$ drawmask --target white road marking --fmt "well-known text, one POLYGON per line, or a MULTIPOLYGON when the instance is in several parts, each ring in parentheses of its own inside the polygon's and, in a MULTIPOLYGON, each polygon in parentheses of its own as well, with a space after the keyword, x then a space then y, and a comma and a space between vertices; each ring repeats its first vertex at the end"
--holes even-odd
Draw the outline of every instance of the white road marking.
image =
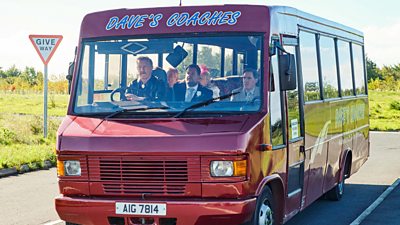
POLYGON ((366 210, 353 221, 350 225, 357 225, 361 224, 362 221, 376 209, 391 192, 400 184, 400 178, 398 178, 395 182, 382 193, 366 210))
POLYGON ((400 134, 400 132, 398 131, 370 131, 370 133, 377 134, 400 134))
POLYGON ((43 224, 44 225, 54 225, 64 222, 63 220, 55 220, 57 221, 53 221, 43 224))

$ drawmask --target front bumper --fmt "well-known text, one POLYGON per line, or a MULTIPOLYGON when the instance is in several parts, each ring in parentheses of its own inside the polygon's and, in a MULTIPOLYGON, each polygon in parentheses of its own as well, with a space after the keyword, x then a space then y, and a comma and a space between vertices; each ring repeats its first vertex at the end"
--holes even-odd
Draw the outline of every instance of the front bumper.
MULTIPOLYGON (((169 218, 176 219, 176 225, 237 225, 242 224, 250 220, 255 208, 256 202, 256 198, 241 200, 189 201, 166 201, 144 200, 115 200, 80 198, 75 198, 60 196, 55 199, 56 209, 61 219, 68 222, 87 225, 107 225, 114 224, 109 222, 109 217, 117 217, 125 222, 122 224, 132 225, 135 218, 149 218, 149 216, 123 215, 119 215, 115 214, 115 202, 130 202, 157 203, 163 203, 167 204, 167 216, 150 217, 155 220, 151 225, 164 225, 162 218, 169 218)), ((164 223, 169 225, 170 223, 164 223)))

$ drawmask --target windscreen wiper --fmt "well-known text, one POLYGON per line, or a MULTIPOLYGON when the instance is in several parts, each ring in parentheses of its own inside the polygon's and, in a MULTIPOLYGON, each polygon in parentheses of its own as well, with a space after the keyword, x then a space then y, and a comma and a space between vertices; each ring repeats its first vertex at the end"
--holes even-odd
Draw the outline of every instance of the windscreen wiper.
POLYGON ((188 111, 194 109, 206 106, 213 103, 217 102, 217 101, 226 99, 231 97, 232 96, 237 94, 241 92, 232 92, 232 93, 217 97, 200 102, 192 105, 186 108, 174 116, 174 118, 178 118, 188 111))
POLYGON ((133 108, 125 108, 121 110, 116 111, 108 115, 104 118, 106 120, 115 116, 119 114, 127 112, 140 111, 145 111, 155 109, 168 109, 171 107, 165 106, 160 106, 156 107, 149 107, 133 108))

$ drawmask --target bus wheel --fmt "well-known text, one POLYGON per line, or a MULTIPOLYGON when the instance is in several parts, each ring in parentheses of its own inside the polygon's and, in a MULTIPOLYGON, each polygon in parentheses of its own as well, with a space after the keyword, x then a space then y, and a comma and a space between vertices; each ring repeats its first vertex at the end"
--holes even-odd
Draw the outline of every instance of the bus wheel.
POLYGON ((326 193, 326 197, 330 200, 335 201, 339 201, 342 197, 344 192, 345 184, 346 172, 348 167, 348 163, 346 162, 344 169, 343 168, 341 179, 337 185, 326 193))
POLYGON ((254 214, 253 225, 273 225, 274 223, 274 211, 272 193, 269 187, 265 187, 261 195, 257 198, 257 202, 256 209, 254 214))

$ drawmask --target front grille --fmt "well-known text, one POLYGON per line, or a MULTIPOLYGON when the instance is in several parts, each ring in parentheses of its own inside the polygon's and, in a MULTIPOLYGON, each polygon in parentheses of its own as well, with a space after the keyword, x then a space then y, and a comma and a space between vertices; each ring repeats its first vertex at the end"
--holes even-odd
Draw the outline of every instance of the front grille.
POLYGON ((123 156, 119 157, 105 156, 98 156, 96 157, 89 157, 89 166, 90 180, 92 184, 91 192, 102 195, 141 195, 145 194, 160 195, 182 195, 192 193, 200 188, 199 184, 200 180, 200 157, 177 157, 135 156, 123 156))
POLYGON ((100 160, 100 180, 103 181, 141 182, 188 182, 188 170, 186 161, 147 161, 133 160, 115 159, 113 160, 100 160))
POLYGON ((103 186, 105 193, 112 194, 158 194, 160 195, 164 194, 175 195, 184 194, 185 192, 185 184, 171 184, 165 185, 161 184, 103 184, 103 186))

